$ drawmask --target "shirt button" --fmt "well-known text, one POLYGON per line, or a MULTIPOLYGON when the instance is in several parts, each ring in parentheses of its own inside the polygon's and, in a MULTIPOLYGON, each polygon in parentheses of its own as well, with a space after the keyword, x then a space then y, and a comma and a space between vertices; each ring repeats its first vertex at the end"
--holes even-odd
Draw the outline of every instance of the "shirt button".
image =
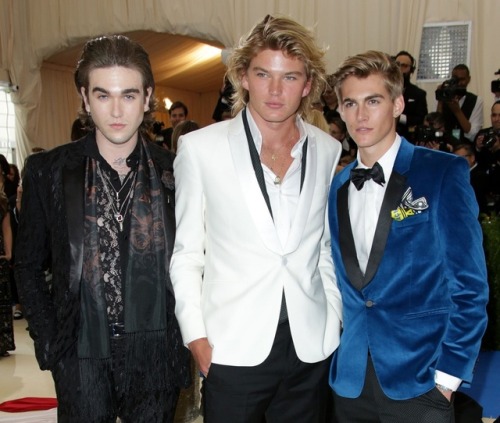
POLYGON ((282 257, 282 265, 287 265, 287 258, 286 257, 282 257))
POLYGON ((369 301, 366 301, 365 306, 366 304, 366 307, 370 308, 374 306, 375 303, 371 300, 367 300, 369 301))

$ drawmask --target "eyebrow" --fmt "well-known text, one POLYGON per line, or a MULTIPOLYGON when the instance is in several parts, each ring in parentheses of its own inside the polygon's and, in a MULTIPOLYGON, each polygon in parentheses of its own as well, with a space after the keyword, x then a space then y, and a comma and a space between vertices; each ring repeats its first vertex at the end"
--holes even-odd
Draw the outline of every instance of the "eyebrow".
MULTIPOLYGON (((251 71, 261 71, 266 73, 270 73, 270 71, 264 68, 258 66, 254 66, 256 67, 251 68, 251 71)), ((300 71, 289 71, 291 72, 286 72, 283 74, 288 75, 297 75, 299 76, 304 75, 304 72, 300 71)))
MULTIPOLYGON (((139 94, 140 92, 140 90, 136 88, 129 88, 124 90, 123 91, 122 89, 121 94, 129 94, 134 93, 139 94)), ((93 88, 92 93, 99 92, 105 94, 109 94, 111 93, 107 90, 98 86, 93 88)))
MULTIPOLYGON (((386 98, 381 94, 372 94, 374 95, 370 95, 364 98, 363 101, 366 101, 379 98, 386 98)), ((343 103, 348 102, 358 102, 354 99, 352 99, 347 97, 343 99, 343 103)))

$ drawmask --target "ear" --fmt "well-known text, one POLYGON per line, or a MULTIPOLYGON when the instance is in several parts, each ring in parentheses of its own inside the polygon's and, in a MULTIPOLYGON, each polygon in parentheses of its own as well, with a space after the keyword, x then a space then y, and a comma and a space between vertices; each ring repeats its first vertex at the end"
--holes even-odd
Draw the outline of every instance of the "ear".
POLYGON ((310 93, 312 85, 312 78, 308 79, 302 93, 302 97, 305 97, 310 93))
POLYGON ((337 109, 340 115, 341 119, 345 122, 346 122, 344 111, 344 107, 342 103, 339 103, 338 109, 337 109))
POLYGON ((146 91, 147 95, 146 93, 144 104, 144 112, 148 112, 150 109, 150 108, 149 104, 152 93, 152 87, 148 87, 146 91))
POLYGON ((81 87, 80 89, 80 93, 84 102, 85 106, 85 109, 87 113, 90 113, 90 105, 85 91, 86 91, 84 87, 81 87))
POLYGON ((249 91, 248 78, 247 73, 245 72, 241 74, 241 80, 240 78, 241 84, 241 85, 245 90, 249 91))
POLYGON ((393 103, 393 117, 395 118, 399 117, 402 113, 404 109, 405 105, 403 96, 401 95, 395 99, 393 103))

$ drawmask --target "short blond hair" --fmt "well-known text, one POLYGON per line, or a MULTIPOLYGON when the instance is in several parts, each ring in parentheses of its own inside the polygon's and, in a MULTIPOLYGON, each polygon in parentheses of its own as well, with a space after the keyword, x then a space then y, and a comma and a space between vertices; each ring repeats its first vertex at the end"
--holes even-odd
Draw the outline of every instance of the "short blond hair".
POLYGON ((392 100, 394 100, 403 94, 403 90, 404 84, 402 72, 394 59, 388 54, 378 51, 371 50, 364 53, 349 57, 343 61, 333 76, 333 85, 340 102, 342 101, 341 88, 343 82, 350 76, 354 76, 358 78, 366 78, 371 75, 376 74, 381 75, 392 100))

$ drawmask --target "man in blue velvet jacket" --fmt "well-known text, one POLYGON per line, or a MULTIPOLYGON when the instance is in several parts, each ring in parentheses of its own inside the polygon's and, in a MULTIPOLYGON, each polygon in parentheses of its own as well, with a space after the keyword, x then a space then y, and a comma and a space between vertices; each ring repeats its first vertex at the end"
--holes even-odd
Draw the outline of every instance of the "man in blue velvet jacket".
POLYGON ((395 132, 396 120, 404 108, 402 76, 397 64, 384 53, 370 51, 345 60, 335 74, 335 88, 340 101, 340 113, 359 149, 357 160, 336 176, 332 184, 329 201, 329 220, 332 237, 332 252, 344 306, 343 329, 340 345, 333 358, 330 380, 334 393, 336 414, 339 422, 453 422, 453 393, 462 382, 470 382, 486 324, 487 280, 480 225, 477 218, 478 208, 469 180, 469 170, 465 160, 449 154, 413 146, 395 132))

